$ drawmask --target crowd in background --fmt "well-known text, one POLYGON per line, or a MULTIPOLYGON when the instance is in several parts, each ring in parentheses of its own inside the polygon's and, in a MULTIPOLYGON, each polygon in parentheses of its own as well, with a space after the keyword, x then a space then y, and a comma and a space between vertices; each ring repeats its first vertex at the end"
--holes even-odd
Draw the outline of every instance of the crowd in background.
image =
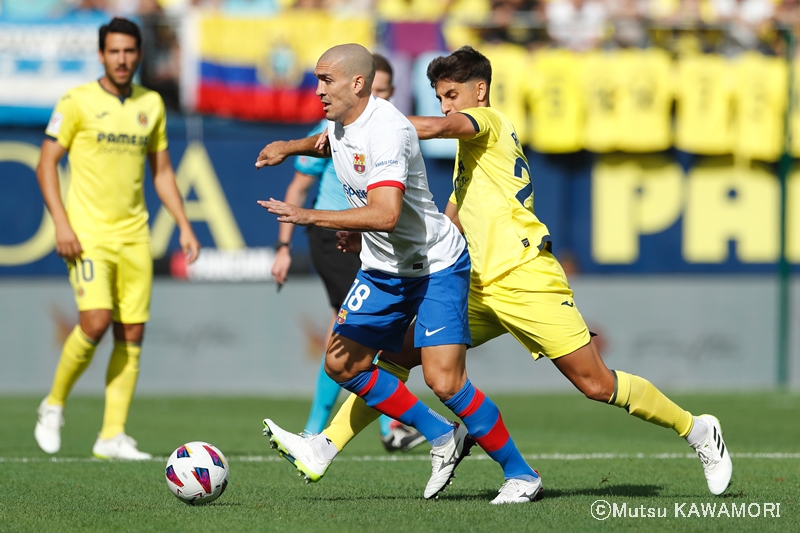
POLYGON ((715 31, 715 41, 729 41, 741 47, 771 47, 778 26, 787 27, 800 23, 800 1, 796 0, 0 0, 0 16, 9 19, 22 19, 56 17, 72 12, 99 11, 112 15, 147 17, 180 17, 195 9, 214 10, 227 15, 268 16, 295 9, 324 10, 336 16, 366 16, 387 22, 460 22, 470 25, 489 40, 507 40, 530 47, 552 44, 577 50, 585 50, 604 45, 642 46, 659 37, 657 33, 678 28, 715 31))
MULTIPOLYGON (((655 50, 674 59, 712 52, 719 58, 737 58, 750 51, 758 52, 759 57, 780 56, 787 50, 785 38, 800 20, 800 0, 0 0, 2 20, 19 20, 101 12, 107 15, 136 17, 144 30, 145 60, 141 72, 141 83, 159 91, 170 108, 181 109, 181 22, 193 13, 218 13, 226 17, 259 18, 277 17, 292 10, 326 11, 332 18, 365 17, 376 22, 377 50, 399 51, 412 59, 425 50, 452 49, 467 43, 487 50, 498 45, 507 47, 496 63, 500 81, 504 62, 510 74, 523 70, 543 80, 553 68, 528 59, 534 56, 547 59, 552 49, 587 55, 583 53, 601 50, 655 50), (507 51, 508 46, 526 53, 524 58, 507 51)), ((520 90, 526 96, 503 98, 501 94, 495 103, 516 120, 521 131, 530 120, 522 109, 515 115, 511 105, 524 105, 535 115, 550 116, 569 90, 557 72, 553 81, 541 90, 552 102, 542 105, 529 81, 520 90)), ((751 76, 752 72, 775 72, 764 83, 774 89, 756 88, 738 98, 748 100, 770 100, 766 105, 778 128, 785 105, 784 74, 780 67, 760 64, 733 77, 751 76), (774 97, 761 96, 772 90, 774 97)), ((557 125, 566 131, 579 131, 564 148, 537 146, 535 127, 531 134, 534 148, 558 152, 593 148, 582 131, 591 129, 591 116, 573 125, 560 116, 557 125)), ((679 92, 669 80, 662 105, 651 101, 660 89, 648 88, 648 101, 661 122, 669 120, 671 99, 679 92)), ((626 70, 639 69, 638 64, 657 70, 664 59, 657 54, 640 54, 626 70)), ((622 59, 609 67, 601 60, 595 70, 601 74, 612 67, 625 70, 622 59)), ((547 139, 556 139, 554 126, 542 119, 534 122, 548 127, 547 139)), ((656 71, 651 84, 665 85, 667 77, 656 71)), ((672 142, 668 135, 646 152, 672 142)), ((553 57, 561 71, 569 58, 553 57)), ((709 68, 702 63, 695 68, 699 77, 709 68)), ((604 93, 599 84, 593 93, 600 101, 604 93)), ((611 144, 603 151, 628 148, 611 144)), ((778 134, 770 144, 780 146, 778 134)), ((691 81, 691 87, 700 87, 700 81, 691 81)), ((647 112, 637 113, 639 123, 647 112)), ((728 110, 720 110, 720 116, 727 117, 728 110)), ((599 137, 609 139, 605 132, 599 137)))

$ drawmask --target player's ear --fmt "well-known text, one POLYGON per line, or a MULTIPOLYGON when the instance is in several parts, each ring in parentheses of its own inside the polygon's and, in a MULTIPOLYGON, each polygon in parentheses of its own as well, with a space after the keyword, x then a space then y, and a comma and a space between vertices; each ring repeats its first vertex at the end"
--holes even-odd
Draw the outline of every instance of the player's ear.
POLYGON ((353 90, 355 95, 360 95, 364 92, 365 88, 365 80, 364 76, 360 75, 356 75, 353 79, 353 90))
POLYGON ((477 96, 479 102, 484 101, 488 99, 488 86, 486 82, 481 80, 476 83, 476 88, 475 88, 477 96))

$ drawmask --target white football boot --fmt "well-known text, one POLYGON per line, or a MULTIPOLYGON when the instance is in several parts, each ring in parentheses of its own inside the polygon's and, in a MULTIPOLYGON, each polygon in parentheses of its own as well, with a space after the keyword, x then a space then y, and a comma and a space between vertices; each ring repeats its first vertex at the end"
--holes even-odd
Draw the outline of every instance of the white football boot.
POLYGON ((63 410, 63 406, 48 405, 46 397, 40 404, 38 411, 38 419, 35 427, 34 436, 40 448, 45 452, 51 454, 55 454, 60 450, 61 442, 60 429, 64 425, 63 410))
POLYGON ((453 436, 443 445, 434 447, 431 451, 432 473, 424 492, 424 497, 429 500, 440 494, 453 479, 455 469, 470 452, 475 443, 468 433, 465 425, 456 423, 454 429, 453 436))
POLYGON ((721 427, 718 419, 711 415, 705 414, 697 417, 705 422, 709 428, 707 436, 691 446, 697 453, 702 463, 709 490, 713 495, 720 495, 726 490, 730 483, 732 475, 732 463, 729 452, 723 440, 721 427))
POLYGON ((505 481, 499 490, 499 495, 490 503, 496 505, 514 503, 524 503, 537 501, 542 499, 543 493, 541 477, 537 477, 534 481, 512 478, 505 481))
POLYGON ((263 419, 264 429, 263 434, 269 438, 271 447, 278 450, 280 455, 295 466, 300 476, 304 476, 307 483, 319 481, 325 474, 332 461, 327 461, 321 458, 308 440, 309 435, 301 435, 288 432, 280 428, 276 423, 269 419, 263 419))
POLYGON ((152 458, 151 454, 144 452, 138 450, 136 441, 131 437, 124 433, 120 433, 114 437, 105 440, 98 438, 93 447, 93 455, 99 459, 147 460, 152 458))

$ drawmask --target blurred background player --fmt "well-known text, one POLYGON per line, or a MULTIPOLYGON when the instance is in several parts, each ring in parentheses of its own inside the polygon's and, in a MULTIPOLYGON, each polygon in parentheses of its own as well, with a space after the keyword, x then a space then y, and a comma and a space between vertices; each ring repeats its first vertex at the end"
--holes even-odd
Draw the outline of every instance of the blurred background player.
MULTIPOLYGON (((335 231, 309 225, 306 229, 312 265, 323 281, 333 313, 324 341, 326 347, 336 317, 362 263, 357 254, 346 254, 337 249, 335 231)), ((296 159, 294 178, 287 188, 284 201, 293 205, 304 206, 309 192, 315 181, 319 180, 317 195, 311 207, 323 210, 341 210, 350 208, 339 180, 336 175, 332 159, 300 156, 296 159)), ((317 378, 316 387, 305 431, 311 434, 320 433, 325 426, 341 389, 324 371, 324 357, 317 378)), ((387 451, 407 451, 425 441, 425 437, 418 431, 382 415, 379 419, 382 443, 387 451)), ((271 272, 279 288, 286 282, 291 264, 291 242, 294 229, 294 224, 285 223, 279 225, 279 229, 275 260, 271 272)), ((387 59, 379 54, 373 54, 375 65, 375 75, 372 86, 372 95, 388 100, 393 94, 393 70, 387 59)), ((308 135, 315 135, 327 130, 328 119, 324 119, 308 135)))
POLYGON ((166 116, 160 94, 131 83, 142 58, 140 29, 127 19, 115 18, 100 28, 98 56, 106 71, 102 78, 68 91, 57 104, 45 132, 50 138, 43 141, 37 175, 42 193, 56 227, 56 252, 66 261, 79 313, 79 323, 66 339, 50 393, 40 404, 34 435, 42 451, 53 454, 60 450, 64 406, 72 387, 89 364, 100 339, 113 321, 114 342, 106 377, 105 409, 102 428, 92 450, 95 457, 141 460, 152 456, 137 449, 137 443, 125 433, 125 426, 138 375, 142 339, 149 312, 153 268, 147 212, 143 190, 145 162, 149 161, 157 194, 180 228, 180 245, 190 263, 197 258, 200 246, 185 214, 167 149, 166 116), (69 152, 70 180, 66 210, 61 196, 56 164, 69 152))

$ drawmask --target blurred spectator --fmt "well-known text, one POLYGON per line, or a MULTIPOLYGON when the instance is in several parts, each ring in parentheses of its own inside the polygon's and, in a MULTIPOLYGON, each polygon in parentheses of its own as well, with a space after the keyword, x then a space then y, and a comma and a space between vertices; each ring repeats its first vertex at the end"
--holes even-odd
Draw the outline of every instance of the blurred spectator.
POLYGON ((142 30, 144 59, 140 69, 141 84, 160 93, 167 109, 180 109, 180 51, 175 20, 163 16, 160 6, 151 0, 142 0, 142 6, 148 10, 140 16, 140 25, 142 30))
POLYGON ((487 42, 498 43, 505 42, 527 46, 538 41, 542 41, 545 34, 541 31, 544 27, 543 20, 543 11, 541 2, 534 0, 492 0, 490 16, 488 26, 483 33, 483 37, 487 42))
POLYGON ((605 35, 607 19, 607 11, 604 2, 597 0, 550 0, 545 7, 548 33, 555 44, 572 50, 583 51, 595 48, 600 45, 605 35))

